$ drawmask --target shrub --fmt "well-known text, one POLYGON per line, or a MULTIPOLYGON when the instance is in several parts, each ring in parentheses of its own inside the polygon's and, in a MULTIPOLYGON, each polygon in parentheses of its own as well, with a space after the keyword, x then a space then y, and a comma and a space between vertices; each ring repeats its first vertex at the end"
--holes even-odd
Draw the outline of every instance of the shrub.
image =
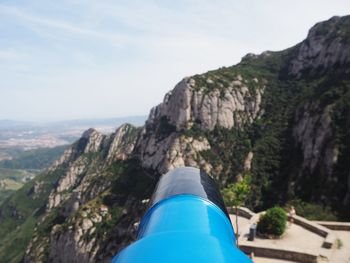
POLYGON ((337 249, 341 249, 343 245, 342 239, 341 241, 338 237, 338 239, 336 239, 336 247, 337 249))
POLYGON ((280 207, 274 207, 269 209, 268 209, 264 215, 260 216, 259 223, 258 221, 257 229, 258 233, 265 235, 270 235, 279 237, 283 234, 286 228, 287 219, 287 215, 285 211, 280 207))

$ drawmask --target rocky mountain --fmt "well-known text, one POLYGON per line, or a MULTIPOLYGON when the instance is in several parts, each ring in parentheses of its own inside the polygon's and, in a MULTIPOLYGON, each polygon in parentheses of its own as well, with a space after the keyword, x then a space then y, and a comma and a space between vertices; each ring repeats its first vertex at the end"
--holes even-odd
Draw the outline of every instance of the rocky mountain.
POLYGON ((256 211, 277 204, 298 200, 321 207, 339 219, 350 219, 350 138, 350 16, 332 18, 313 27, 304 41, 291 48, 278 52, 265 52, 259 55, 248 54, 236 65, 185 78, 171 91, 165 95, 164 101, 152 109, 144 126, 139 129, 127 124, 117 129, 114 134, 104 135, 90 128, 79 140, 66 150, 62 157, 47 170, 6 200, 0 209, 0 262, 96 262, 108 262, 116 252, 133 240, 138 223, 159 176, 175 167, 184 166, 200 167, 212 175, 222 188, 246 176, 250 177, 252 192, 245 204, 256 211))

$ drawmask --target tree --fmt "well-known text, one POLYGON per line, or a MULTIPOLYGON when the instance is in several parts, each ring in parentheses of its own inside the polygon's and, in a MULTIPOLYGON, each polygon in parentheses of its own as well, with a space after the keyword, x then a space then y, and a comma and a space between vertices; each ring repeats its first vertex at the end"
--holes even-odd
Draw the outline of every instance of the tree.
POLYGON ((225 203, 228 206, 234 206, 235 208, 236 220, 236 228, 237 246, 238 244, 238 237, 239 233, 238 222, 238 206, 239 206, 243 205, 250 191, 250 177, 248 176, 244 176, 242 180, 238 181, 237 183, 231 184, 222 191, 225 203))

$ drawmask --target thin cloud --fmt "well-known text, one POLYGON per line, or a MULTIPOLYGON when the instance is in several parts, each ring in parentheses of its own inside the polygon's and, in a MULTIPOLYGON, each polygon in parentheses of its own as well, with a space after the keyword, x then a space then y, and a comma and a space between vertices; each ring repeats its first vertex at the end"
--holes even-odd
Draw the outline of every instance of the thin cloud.
POLYGON ((8 48, 10 49, 0 49, 0 61, 7 60, 21 60, 31 58, 31 54, 29 53, 24 52, 16 50, 12 48, 8 48))
MULTIPOLYGON (((115 44, 118 44, 130 42, 131 38, 123 35, 119 35, 115 33, 111 34, 101 32, 98 30, 94 30, 74 25, 66 21, 55 20, 40 16, 31 14, 17 8, 3 5, 0 5, 0 13, 13 16, 23 21, 23 25, 27 25, 37 32, 42 32, 42 30, 37 30, 43 27, 48 28, 51 30, 60 30, 72 34, 86 35, 86 36, 98 38, 109 41, 115 44)), ((50 34, 46 34, 46 36, 50 36, 50 34)))
POLYGON ((165 93, 184 77, 216 68, 235 64, 248 52, 259 53, 267 49, 280 50, 296 44, 305 37, 309 28, 315 23, 335 15, 350 13, 350 0, 312 0, 308 1, 252 0, 180 0, 174 1, 164 0, 103 0, 19 1, 3 0, 0 6, 0 28, 1 32, 0 49, 0 86, 3 102, 0 106, 0 118, 37 119, 45 119, 86 116, 96 117, 147 114, 150 108, 161 101, 165 93))

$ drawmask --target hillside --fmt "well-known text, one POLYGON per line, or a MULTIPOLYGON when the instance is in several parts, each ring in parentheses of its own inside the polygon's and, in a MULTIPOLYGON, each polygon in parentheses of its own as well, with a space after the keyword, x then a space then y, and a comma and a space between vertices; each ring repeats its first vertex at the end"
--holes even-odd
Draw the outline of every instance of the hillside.
POLYGON ((4 160, 0 161, 0 168, 13 169, 26 169, 39 170, 44 169, 51 165, 54 161, 60 157, 68 146, 64 144, 63 146, 59 146, 52 148, 41 148, 33 150, 25 151, 19 153, 9 160, 4 160))
POLYGON ((301 202, 315 207, 339 220, 350 220, 350 164, 348 160, 350 145, 350 16, 334 17, 311 28, 306 39, 293 47, 279 52, 265 52, 259 55, 249 54, 238 64, 183 79, 173 90, 166 94, 163 102, 152 109, 144 127, 137 128, 127 124, 120 127, 112 135, 104 135, 92 129, 86 131, 80 139, 65 151, 61 158, 48 169, 9 198, 0 206, 0 262, 19 262, 24 255, 24 262, 108 262, 117 251, 133 240, 137 225, 159 176, 175 167, 184 166, 200 167, 214 177, 222 188, 247 176, 251 178, 252 192, 245 205, 256 211, 278 204, 283 205, 289 202, 301 202))
POLYGON ((34 178, 34 177, 36 173, 23 170, 9 169, 0 168, 0 204, 8 197, 14 192, 19 189, 27 182, 34 178))
POLYGON ((52 148, 44 148, 26 151, 20 151, 13 156, 11 160, 4 160, 0 161, 0 204, 9 196, 15 191, 19 189, 27 182, 33 179, 38 172, 48 167, 63 154, 64 150, 69 146, 59 146, 52 148))

